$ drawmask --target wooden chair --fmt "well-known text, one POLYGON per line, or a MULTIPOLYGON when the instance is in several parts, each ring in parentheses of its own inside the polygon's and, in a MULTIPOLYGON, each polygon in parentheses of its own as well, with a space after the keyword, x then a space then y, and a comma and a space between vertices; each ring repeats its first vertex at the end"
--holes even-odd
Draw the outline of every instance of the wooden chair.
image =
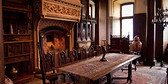
POLYGON ((120 46, 120 53, 127 54, 129 54, 129 37, 125 38, 125 37, 121 39, 120 46))
MULTIPOLYGON (((129 35, 127 38, 123 38, 121 41, 121 53, 126 54, 130 54, 129 51, 129 35)), ((134 67, 131 68, 136 71, 137 70, 136 65, 136 60, 133 61, 134 67), (135 62, 135 63, 134 64, 134 62, 135 62)), ((123 68, 122 71, 124 70, 128 70, 128 68, 123 68)), ((139 55, 139 53, 136 53, 136 55, 139 55)))
POLYGON ((97 45, 92 46, 94 47, 95 52, 95 56, 98 56, 98 47, 100 46, 97 45))
POLYGON ((111 53, 121 53, 128 54, 129 52, 129 35, 125 36, 120 37, 122 36, 112 35, 110 37, 110 45, 107 46, 108 51, 107 49, 107 51, 111 53))
POLYGON ((59 52, 58 55, 58 60, 59 58, 58 63, 59 66, 63 65, 67 63, 67 59, 65 51, 63 51, 63 50, 59 52))
POLYGON ((44 33, 39 35, 40 37, 40 42, 38 44, 39 49, 40 59, 41 72, 42 76, 43 84, 46 84, 47 83, 46 80, 49 80, 49 83, 55 84, 53 83, 58 83, 58 80, 57 80, 60 75, 62 75, 64 78, 63 77, 63 82, 66 84, 70 84, 73 82, 69 82, 65 83, 65 77, 65 73, 56 73, 56 66, 55 62, 56 64, 55 60, 55 56, 48 52, 45 54, 44 51, 43 47, 44 49, 43 45, 44 33))
POLYGON ((97 53, 97 55, 101 55, 103 53, 102 48, 101 46, 98 46, 97 50, 98 48, 97 53))
POLYGON ((92 46, 87 50, 89 51, 88 56, 88 57, 92 57, 96 55, 95 54, 94 47, 92 46))
POLYGON ((78 55, 76 50, 74 48, 71 52, 70 50, 69 58, 70 56, 70 62, 73 62, 78 60, 78 55))
POLYGON ((107 47, 109 53, 120 53, 120 45, 121 37, 117 35, 110 35, 110 45, 108 45, 108 49, 107 47))
POLYGON ((80 59, 79 57, 80 61, 82 59, 88 58, 87 57, 86 49, 83 47, 81 47, 80 52, 80 59))

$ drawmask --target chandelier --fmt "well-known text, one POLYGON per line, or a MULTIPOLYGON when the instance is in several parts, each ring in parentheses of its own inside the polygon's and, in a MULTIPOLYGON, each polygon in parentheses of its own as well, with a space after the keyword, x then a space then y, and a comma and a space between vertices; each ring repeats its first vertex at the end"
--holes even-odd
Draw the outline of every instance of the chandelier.
POLYGON ((163 26, 163 30, 168 24, 168 9, 163 10, 159 8, 158 9, 156 14, 155 12, 154 19, 152 19, 152 23, 155 24, 159 24, 162 28, 163 26))

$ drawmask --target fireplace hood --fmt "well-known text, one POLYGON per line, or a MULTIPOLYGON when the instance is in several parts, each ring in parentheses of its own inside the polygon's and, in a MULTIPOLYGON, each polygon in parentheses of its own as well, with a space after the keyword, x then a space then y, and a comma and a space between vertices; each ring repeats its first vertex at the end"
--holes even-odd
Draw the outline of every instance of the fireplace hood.
POLYGON ((67 21, 78 22, 80 21, 81 13, 81 7, 83 7, 83 6, 80 1, 81 0, 34 0, 35 4, 34 5, 34 11, 36 15, 40 16, 41 20, 42 18, 45 19, 49 19, 60 20, 67 21))

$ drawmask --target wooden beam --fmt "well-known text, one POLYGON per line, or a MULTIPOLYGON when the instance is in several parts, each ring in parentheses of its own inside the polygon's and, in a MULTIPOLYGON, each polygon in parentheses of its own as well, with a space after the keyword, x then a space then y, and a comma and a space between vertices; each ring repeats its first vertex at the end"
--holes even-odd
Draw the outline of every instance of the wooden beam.
POLYGON ((0 70, 1 68, 0 73, 0 84, 5 84, 5 80, 4 69, 4 51, 3 48, 4 50, 3 45, 3 26, 2 21, 3 23, 2 16, 2 0, 0 0, 0 70))

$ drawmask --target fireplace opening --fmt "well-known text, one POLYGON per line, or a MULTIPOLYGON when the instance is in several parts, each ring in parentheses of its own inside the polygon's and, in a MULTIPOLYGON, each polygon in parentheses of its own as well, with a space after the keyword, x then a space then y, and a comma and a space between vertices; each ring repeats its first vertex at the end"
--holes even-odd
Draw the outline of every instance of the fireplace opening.
POLYGON ((43 46, 44 52, 45 54, 49 52, 50 53, 52 53, 57 54, 58 52, 63 50, 64 51, 69 51, 69 38, 70 37, 66 36, 68 31, 66 29, 55 26, 51 26, 53 27, 48 27, 41 30, 40 29, 40 34, 43 35, 44 39, 43 42, 43 46))

